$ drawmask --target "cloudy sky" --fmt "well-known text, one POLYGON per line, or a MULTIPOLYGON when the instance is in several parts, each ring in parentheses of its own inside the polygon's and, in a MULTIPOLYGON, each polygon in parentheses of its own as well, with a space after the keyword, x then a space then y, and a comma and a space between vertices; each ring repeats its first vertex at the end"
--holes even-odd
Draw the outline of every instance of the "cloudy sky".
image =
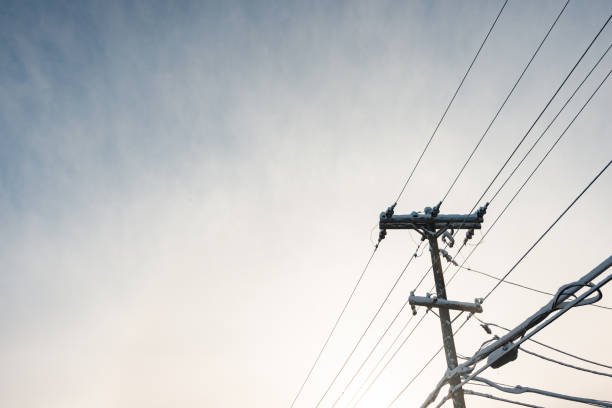
MULTIPOLYGON (((0 401, 6 407, 289 407, 371 252, 379 212, 392 204, 501 6, 499 1, 193 2, 129 1, 125 2, 1 1, 0 6, 0 401)), ((565 2, 510 0, 395 211, 405 213, 438 203, 565 2)), ((611 85, 607 80, 466 265, 499 276, 503 275, 612 157, 611 85)), ((612 11, 610 1, 572 0, 442 208, 442 212, 461 213, 469 210, 612 11)), ((612 173, 608 169, 508 279, 549 292, 581 276, 610 255, 612 173)), ((390 231, 374 258, 342 320, 295 406, 314 407, 416 247, 408 231, 390 231)), ((587 397, 611 399, 609 379, 567 369, 522 353, 514 364, 486 372, 491 379, 587 397)), ((536 336, 539 340, 590 359, 610 363, 611 310, 586 307, 574 309, 536 336)), ((386 406, 441 345, 439 321, 430 313, 358 406, 386 406)), ((612 56, 607 54, 488 210, 484 226, 497 215, 612 67, 612 56)), ((330 408, 429 265, 427 251, 410 265, 357 351, 320 406, 330 408)), ((482 319, 513 327, 550 299, 546 296, 503 284, 485 303, 482 319)), ((606 27, 501 176, 503 180, 612 42, 612 27, 606 27)), ((439 355, 393 406, 412 407, 421 402, 445 371, 445 360, 439 355)), ((496 281, 462 270, 447 291, 452 299, 468 301, 484 295, 496 281)), ((337 407, 345 407, 411 314, 405 309, 337 407)), ((470 356, 489 336, 472 320, 456 338, 458 352, 470 356)), ((575 405, 536 396, 517 398, 556 408, 575 405)), ((499 407, 507 405, 470 397, 470 407, 499 407)), ((531 344, 529 348, 556 358, 568 358, 531 344)), ((605 288, 602 303, 612 307, 612 288, 605 288)), ((427 292, 433 279, 429 275, 419 292, 427 292)))

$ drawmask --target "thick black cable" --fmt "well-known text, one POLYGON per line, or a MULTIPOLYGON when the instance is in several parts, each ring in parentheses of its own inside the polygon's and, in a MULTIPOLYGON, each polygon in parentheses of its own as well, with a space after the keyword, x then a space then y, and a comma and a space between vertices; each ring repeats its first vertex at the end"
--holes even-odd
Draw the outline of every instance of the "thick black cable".
POLYGON ((309 371, 305 379, 301 385, 290 406, 292 408, 297 400, 302 391, 321 357, 329 342, 348 306, 354 294, 370 264, 377 250, 377 247, 375 247, 366 264, 359 277, 350 294, 332 328, 316 358, 309 371))
POLYGON ((443 113, 430 137, 408 177, 395 201, 396 204, 401 197, 404 191, 432 141, 446 115, 449 110, 467 77, 480 53, 508 2, 508 0, 505 0, 503 4, 476 53, 463 77, 443 113))
POLYGON ((546 33, 527 63, 507 95, 495 114, 470 154, 443 197, 441 201, 444 202, 475 153, 501 112, 512 95, 528 69, 540 50, 542 46, 547 39, 571 0, 567 0, 546 33))
MULTIPOLYGON (((315 407, 318 408, 336 381, 340 374, 346 366, 368 331, 384 306, 388 300, 391 294, 403 276, 406 270, 412 261, 416 257, 412 256, 399 275, 396 279, 393 285, 380 305, 376 312, 371 319, 369 323, 359 338, 357 342, 351 351, 345 359, 342 365, 334 377, 324 393, 319 400, 315 407)), ((420 245, 420 242, 415 251, 415 255, 417 253, 420 245)))

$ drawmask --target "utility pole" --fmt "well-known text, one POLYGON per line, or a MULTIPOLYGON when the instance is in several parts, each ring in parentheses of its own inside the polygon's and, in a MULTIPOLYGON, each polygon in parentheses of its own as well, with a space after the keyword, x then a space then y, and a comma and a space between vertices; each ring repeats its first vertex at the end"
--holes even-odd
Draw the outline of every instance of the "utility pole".
MULTIPOLYGON (((481 207, 475 214, 459 215, 449 215, 439 214, 441 202, 433 208, 427 206, 422 213, 413 212, 407 215, 394 215, 395 204, 386 211, 381 213, 379 222, 380 234, 379 239, 384 239, 387 229, 411 229, 417 231, 421 236, 422 240, 428 240, 429 244, 436 290, 436 298, 427 293, 427 297, 418 297, 411 293, 409 301, 416 315, 415 305, 438 308, 448 371, 454 370, 458 365, 449 309, 469 311, 475 313, 483 311, 478 299, 474 304, 447 300, 446 288, 442 269, 438 244, 438 237, 442 236, 443 241, 451 248, 454 243, 453 235, 455 230, 468 229, 468 237, 472 235, 474 229, 480 229, 487 206, 481 207)), ((463 389, 459 389, 453 395, 454 408, 466 408, 463 389)), ((461 380, 459 375, 455 375, 448 380, 451 387, 459 385, 461 380)))

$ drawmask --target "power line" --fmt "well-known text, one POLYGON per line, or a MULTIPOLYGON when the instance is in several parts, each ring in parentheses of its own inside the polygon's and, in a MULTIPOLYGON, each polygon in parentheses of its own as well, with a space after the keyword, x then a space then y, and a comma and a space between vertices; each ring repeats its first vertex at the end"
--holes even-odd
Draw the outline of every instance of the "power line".
MULTIPOLYGON (((396 396, 389 404, 386 408, 390 408, 403 394, 408 388, 422 373, 443 349, 442 345, 434 354, 420 370, 411 379, 408 383, 396 396)), ((469 315, 466 319, 452 334, 455 335, 462 329, 469 319, 470 319, 471 315, 469 315)))
POLYGON ((527 350, 523 347, 519 347, 519 349, 526 353, 544 360, 560 365, 577 370, 586 372, 597 375, 612 377, 612 374, 602 372, 588 369, 581 367, 577 366, 547 357, 537 353, 527 350))
POLYGON ((483 298, 485 301, 499 286, 516 268, 522 261, 533 249, 563 217, 583 195, 607 169, 611 165, 612 161, 609 161, 603 168, 590 182, 570 204, 556 219, 535 242, 531 246, 519 259, 510 269, 483 298))
POLYGON ((517 151, 536 124, 543 115, 559 92, 575 70, 607 25, 612 17, 612 13, 600 29, 581 55, 578 60, 563 80, 557 89, 536 118, 527 131, 520 140, 499 170, 476 203, 470 212, 475 208, 497 179, 503 170, 517 151))
POLYGON ((366 264, 353 288, 350 294, 332 328, 316 358, 309 371, 305 379, 301 385, 290 406, 292 408, 297 400, 321 357, 329 342, 348 306, 354 294, 370 264, 377 250, 377 247, 375 247, 366 264))
MULTIPOLYGON (((335 401, 331 408, 336 406, 339 401, 345 393, 348 388, 352 383, 365 365, 394 323, 405 308, 408 303, 407 299, 389 324, 369 353, 366 358, 361 364, 355 373, 350 380, 345 386, 342 392, 335 401)), ((397 284, 397 283, 405 271, 412 260, 417 257, 418 250, 421 244, 422 243, 418 243, 417 248, 414 253, 410 260, 404 269, 379 309, 380 310, 397 284)), ((376 316, 375 314, 367 329, 369 328, 376 316)))
POLYGON ((593 66, 581 82, 576 88, 557 113, 542 132, 530 148, 526 153, 521 160, 508 176, 492 197, 490 201, 494 200, 509 180, 542 138, 561 113, 563 112, 565 108, 573 98, 578 91, 583 85, 607 54, 612 46, 612 43, 600 57, 593 66))
POLYGON ((612 403, 608 401, 588 398, 578 397, 542 390, 530 387, 519 386, 511 387, 506 387, 497 383, 481 377, 474 377, 474 380, 482 382, 497 390, 513 394, 534 393, 554 398, 577 402, 598 406, 603 407, 612 407, 612 403))
MULTIPOLYGON (((557 303, 553 302, 543 308, 544 314, 539 319, 531 317, 532 326, 527 326, 527 329, 533 329, 528 333, 523 332, 521 338, 514 343, 504 343, 508 346, 506 351, 510 352, 518 347, 523 343, 545 328, 572 308, 580 305, 594 293, 599 292, 604 285, 612 281, 612 274, 610 274, 596 284, 581 282, 577 285, 566 286, 562 287, 559 292, 559 296, 564 298, 557 303), (571 301, 560 301, 566 299, 577 291, 577 286, 589 287, 589 289, 571 301), (574 288, 572 292, 568 293, 566 291, 571 288, 574 288), (546 317, 555 310, 556 314, 546 317)), ((451 394, 464 385, 475 378, 499 359, 499 355, 497 358, 489 359, 485 365, 471 374, 464 380, 449 390, 449 394, 451 394)), ((498 340, 497 345, 488 346, 488 352, 479 352, 467 362, 461 365, 462 367, 471 366, 484 358, 496 349, 491 347, 495 346, 499 348, 502 345, 498 340)), ((601 273, 609 267, 609 263, 610 257, 604 263, 594 270, 590 273, 601 273)))
MULTIPOLYGON (((585 103, 583 106, 563 132, 559 138, 557 140, 553 146, 547 153, 530 175, 527 179, 515 194, 511 200, 502 211, 491 226, 483 236, 479 242, 480 243, 485 238, 488 233, 493 227, 497 222, 511 203, 516 197, 531 178, 531 177, 543 162, 546 158, 552 149, 573 123, 578 116, 583 110, 608 77, 610 74, 609 72, 608 74, 589 98, 585 103)), ((453 279, 456 275, 457 273, 463 266, 469 257, 471 256, 478 246, 477 244, 468 255, 462 264, 453 275, 449 281, 449 285, 453 279)), ((524 258, 539 241, 539 239, 528 251, 515 265, 516 267, 524 258)), ((495 288, 504 281, 505 277, 507 277, 508 273, 504 278, 500 279, 499 280, 495 287, 495 288)), ((583 194, 586 189, 585 189, 581 194, 570 206, 571 209, 571 207, 579 197, 583 194)), ((540 239, 553 227, 551 226, 544 234, 540 239)), ((463 244, 457 253, 465 246, 463 244)), ((569 208, 560 216, 561 218, 569 208)), ((485 300, 490 294, 485 297, 485 300)), ((560 219, 559 217, 555 223, 560 219)), ((409 384, 409 386, 412 382, 412 380, 409 384)), ((586 188, 590 187, 590 183, 588 187, 586 188)), ((435 356, 431 358, 433 359, 435 356)), ((397 399, 399 396, 395 398, 397 399)))
MULTIPOLYGON (((485 44, 505 7, 508 1, 509 0, 505 0, 493 23, 487 33, 472 61, 469 66, 460 83, 433 132, 415 165, 397 197, 395 203, 399 200, 430 144, 438 129, 445 117, 459 91, 472 68, 477 58, 485 44)), ((378 246, 376 246, 359 279, 334 325, 323 346, 300 388, 297 393, 292 402, 290 408, 292 408, 303 389, 319 360, 340 320, 367 268, 378 246)))
MULTIPOLYGON (((391 294, 403 276, 405 272, 415 256, 411 256, 410 260, 407 263, 399 275, 396 279, 393 285, 380 305, 375 314, 374 314, 366 328, 351 351, 345 359, 344 362, 332 380, 324 393, 319 400, 316 406, 318 408, 321 403, 330 390, 333 385, 351 358, 365 336, 371 326, 377 317, 389 298, 391 294)), ((419 249, 420 243, 415 250, 415 255, 417 254, 419 249)))
MULTIPOLYGON (((612 70, 608 72, 608 73, 595 89, 581 108, 575 115, 563 131, 558 137, 526 179, 507 203, 478 242, 464 259, 462 263, 450 278, 448 283, 450 284, 459 271, 479 246, 480 244, 494 227, 512 203, 520 193, 552 151, 557 145, 578 117, 583 111, 608 78, 612 72, 612 70)), ((552 123, 559 116, 557 115, 544 131, 545 133, 552 123)), ((533 150, 531 149, 526 153, 525 157, 533 150)), ((462 246, 455 256, 459 253, 463 246, 462 246)), ((606 53, 609 51, 610 47, 607 48, 606 53)), ((597 64, 601 61, 601 57, 597 63, 597 64)), ((519 164, 520 165, 524 159, 524 157, 519 164)), ((580 87, 584 81, 579 85, 580 87)), ((502 279, 498 284, 504 280, 502 279)), ((570 98, 576 93, 574 93, 570 98)), ((536 143, 540 140, 538 139, 536 143)))
POLYGON ((424 155, 437 132, 440 126, 461 88, 472 68, 474 64, 485 44, 508 2, 508 0, 505 0, 497 15, 476 53, 463 77, 443 113, 430 137, 402 188, 395 201, 396 204, 401 197, 404 191, 421 161, 424 155))
MULTIPOLYGON (((612 366, 601 363, 581 357, 576 355, 559 349, 541 342, 530 337, 530 341, 541 346, 557 352, 576 359, 595 365, 610 369, 612 369, 612 366)), ((486 322, 482 320, 476 316, 474 316, 478 321, 487 326, 491 326, 499 328, 508 332, 512 330, 495 323, 486 322)))
MULTIPOLYGON (((526 137, 530 132, 548 107, 552 101, 556 96, 565 83, 571 75, 577 66, 581 61, 588 51, 610 19, 609 17, 608 19, 602 28, 598 33, 593 40, 589 45, 580 58, 576 63, 572 69, 563 81, 559 87, 550 99, 542 111, 538 116, 527 132, 516 147, 497 174, 491 182, 485 191, 482 196, 484 196, 488 190, 492 185, 503 169, 507 164, 511 158, 515 153, 518 149, 518 147, 522 144, 526 137)), ((446 196, 450 190, 454 185, 456 181, 467 164, 471 158, 478 146, 482 140, 482 139, 488 130, 487 128, 487 130, 479 142, 474 149, 468 160, 451 186, 444 198, 446 198, 446 196)), ((561 14, 567 5, 567 3, 566 2, 563 9, 547 33, 545 39, 549 35, 550 31, 559 18, 561 14)), ((537 50, 536 49, 536 54, 542 44, 541 42, 540 45, 537 50)), ((533 58, 532 56, 532 58, 525 69, 527 68, 531 62, 533 58)), ((521 78, 525 71, 526 70, 524 70, 519 79, 521 78)), ((514 91, 514 86, 512 90, 511 90, 510 94, 514 91)), ((479 201, 483 198, 481 197, 476 204, 477 205, 479 201)), ((409 180, 412 175, 412 172, 409 178, 409 180)), ((504 100, 504 105, 507 100, 507 98, 505 102, 504 100)), ((421 284, 422 280, 418 283, 421 284)), ((401 197, 401 193, 400 191, 400 195, 401 197)), ((499 110, 498 113, 499 115, 499 110)), ((403 188, 402 191, 403 193, 403 188)))
MULTIPOLYGON (((410 317, 396 336, 385 352, 377 362, 368 374, 368 375, 358 388, 357 391, 349 402, 348 406, 350 406, 358 395, 360 395, 361 391, 363 387, 369 380, 381 363, 385 358, 397 342, 408 326, 413 319, 415 315, 411 315, 410 317)), ((360 401, 359 399, 356 404, 360 401)))
POLYGON ((468 395, 472 395, 481 397, 509 403, 511 404, 523 406, 535 408, 544 408, 544 407, 537 405, 535 405, 518 401, 515 401, 503 398, 489 394, 482 393, 470 390, 464 389, 464 394, 468 395))
POLYGON ((547 39, 571 0, 567 0, 543 38, 538 45, 528 62, 525 66, 517 79, 485 130, 465 162, 457 175, 444 195, 441 201, 444 202, 475 153, 478 148, 489 131, 509 99, 520 82, 533 61, 539 52, 542 46, 547 39))
MULTIPOLYGON (((503 283, 519 287, 527 290, 546 295, 553 296, 556 295, 550 292, 544 291, 518 283, 505 280, 503 283)), ((501 278, 478 270, 473 269, 469 267, 459 266, 460 269, 464 269, 473 272, 490 278, 501 282, 501 278)), ((612 307, 608 307, 595 304, 589 305, 591 306, 598 307, 603 309, 612 310, 612 307)))
POLYGON ((424 313, 417 323, 413 328, 408 335, 402 342, 387 362, 375 377, 373 381, 370 383, 366 389, 361 395, 354 406, 355 408, 371 388, 385 370, 389 364, 393 359, 406 342, 411 336, 412 334, 418 327, 425 317, 426 317, 427 313, 424 313))
MULTIPOLYGON (((499 108, 478 142, 474 148, 458 174, 447 191, 442 200, 443 202, 454 186, 456 182, 469 162, 479 146, 488 132, 499 115, 501 111, 511 96, 516 88, 539 51, 546 40, 555 26, 568 5, 570 0, 567 0, 563 7, 556 17, 552 24, 549 28, 544 37, 540 42, 535 51, 524 68, 499 108)), ((491 183, 483 193, 474 206, 471 211, 475 208, 478 203, 486 193, 495 180, 495 177, 491 182, 491 183)), ((431 266, 426 272, 418 283, 417 289, 423 281, 431 268, 431 266)), ((550 103, 554 98, 558 92, 560 88, 559 88, 544 109, 546 109, 550 103)), ((534 123, 527 133, 523 138, 519 144, 520 145, 527 135, 531 129, 536 124, 534 123)), ((536 122, 537 122, 543 113, 543 112, 537 117, 536 122)), ((504 165, 497 175, 501 172, 509 160, 504 165)), ((514 151, 510 157, 511 157, 518 148, 518 145, 514 151)), ((501 11, 500 9, 500 14, 506 4, 505 2, 501 11)), ((582 57, 576 64, 577 66, 582 58, 582 57)), ((435 131, 432 135, 432 139, 434 137, 435 131)), ((413 173, 411 173, 408 180, 409 180, 413 173)), ((400 191, 400 196, 404 190, 403 188, 401 193, 400 191)), ((566 82, 564 81, 561 86, 566 82)), ((571 73, 567 76, 571 75, 571 73)), ((446 110, 444 114, 446 114, 446 110)), ((388 326, 387 332, 389 328, 388 326)))
MULTIPOLYGON (((484 298, 485 301, 490 295, 501 283, 531 251, 542 239, 557 223, 594 183, 609 166, 612 162, 611 160, 591 181, 573 201, 536 241, 519 259, 514 265, 484 298)), ((395 398, 389 406, 391 406, 403 393, 414 380, 435 357, 442 349, 441 347, 439 350, 419 372, 416 377, 413 378, 395 398)), ((465 324, 471 316, 470 315, 455 332, 455 335, 465 324)), ((458 385, 457 388, 465 384, 467 382, 464 381, 458 385)), ((525 340, 529 337, 524 338, 525 340)))

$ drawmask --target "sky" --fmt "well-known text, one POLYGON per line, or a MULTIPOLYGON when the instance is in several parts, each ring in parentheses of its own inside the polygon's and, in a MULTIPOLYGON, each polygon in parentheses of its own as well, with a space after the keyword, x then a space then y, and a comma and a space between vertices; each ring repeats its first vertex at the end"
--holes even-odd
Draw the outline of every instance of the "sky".
MULTIPOLYGON (((3 1, 0 5, 0 361, 0 402, 10 407, 289 407, 373 250, 379 214, 394 201, 501 6, 501 1, 202 2, 120 1, 3 1)), ((395 209, 401 215, 438 203, 565 2, 510 0, 395 209)), ((608 79, 465 265, 501 277, 610 160, 612 89, 608 79)), ((609 1, 572 0, 440 210, 463 214, 471 208, 612 11, 609 1)), ((612 176, 607 170, 507 279, 549 292, 579 278, 608 257, 612 176)), ((414 251, 416 234, 389 230, 295 407, 314 407, 414 251)), ((485 373, 493 380, 593 398, 610 399, 610 379, 570 370, 522 353, 514 363, 485 373)), ((584 357, 609 364, 610 310, 586 306, 572 310, 533 338, 584 357)), ((358 406, 385 407, 442 344, 438 319, 429 313, 358 406)), ((487 228, 610 70, 612 55, 606 56, 488 209, 483 226, 487 228)), ((320 406, 331 407, 429 265, 427 249, 408 268, 358 348, 320 406)), ((549 301, 550 297, 502 284, 483 306, 482 319, 512 328, 549 301)), ((500 176, 504 179, 612 42, 612 27, 606 27, 500 176)), ((445 361, 440 355, 397 400, 396 407, 420 405, 444 373, 445 361)), ((484 295, 496 282, 463 269, 447 290, 450 299, 468 301, 484 295)), ((407 307, 336 407, 347 407, 357 388, 411 316, 407 307)), ((455 338, 459 354, 470 355, 489 337, 472 318, 455 338)), ((546 406, 569 407, 573 404, 531 395, 514 398, 546 406)), ((507 404, 467 396, 469 407, 501 407, 507 404)), ((565 357, 532 344, 527 348, 566 361, 565 357)), ((611 288, 604 288, 602 304, 612 307, 611 288)), ((417 293, 423 295, 434 281, 429 274, 417 293)))

